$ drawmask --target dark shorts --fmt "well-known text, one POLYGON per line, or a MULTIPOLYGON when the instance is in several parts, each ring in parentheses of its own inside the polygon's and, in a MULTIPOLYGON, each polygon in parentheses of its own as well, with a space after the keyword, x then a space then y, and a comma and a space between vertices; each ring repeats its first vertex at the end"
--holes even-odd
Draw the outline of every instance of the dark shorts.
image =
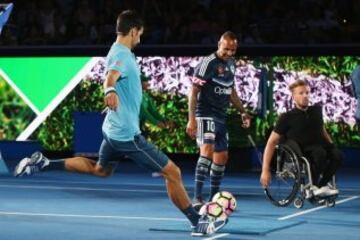
POLYGON ((108 138, 104 133, 104 137, 99 152, 99 158, 98 162, 102 167, 106 167, 110 164, 112 164, 120 159, 126 157, 131 159, 139 165, 151 171, 161 171, 167 164, 169 160, 167 156, 144 138, 142 135, 135 136, 133 141, 127 141, 123 142, 108 138))
POLYGON ((200 146, 204 144, 214 144, 214 151, 217 152, 227 151, 228 147, 228 135, 225 123, 221 123, 213 120, 213 118, 203 117, 198 117, 197 119, 196 117, 197 123, 197 130, 196 139, 198 146, 200 146))

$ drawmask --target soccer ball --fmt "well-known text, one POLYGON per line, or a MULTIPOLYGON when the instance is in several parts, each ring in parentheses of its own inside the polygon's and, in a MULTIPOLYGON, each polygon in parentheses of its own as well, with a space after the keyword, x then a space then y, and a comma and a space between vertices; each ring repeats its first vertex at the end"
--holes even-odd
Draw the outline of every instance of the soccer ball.
POLYGON ((234 212, 236 208, 237 204, 235 197, 229 192, 224 191, 216 193, 212 199, 213 202, 217 202, 219 204, 224 208, 225 212, 228 216, 234 212))
POLYGON ((227 217, 227 216, 223 208, 219 203, 215 202, 209 202, 204 205, 203 205, 199 211, 199 214, 202 215, 206 215, 209 217, 213 219, 221 219, 225 220, 227 217))

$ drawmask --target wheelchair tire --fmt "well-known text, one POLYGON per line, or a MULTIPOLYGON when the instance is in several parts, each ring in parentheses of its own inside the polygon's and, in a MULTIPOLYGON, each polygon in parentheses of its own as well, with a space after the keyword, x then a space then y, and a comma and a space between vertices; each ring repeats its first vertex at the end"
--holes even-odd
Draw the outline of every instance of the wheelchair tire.
POLYGON ((271 183, 268 188, 265 189, 265 194, 269 201, 274 205, 280 207, 285 207, 292 203, 296 197, 299 190, 300 185, 301 181, 301 175, 300 171, 298 158, 294 152, 286 145, 278 144, 276 152, 276 168, 271 168, 273 178, 271 183))
POLYGON ((326 200, 326 206, 330 208, 334 207, 336 204, 335 200, 333 199, 328 199, 330 200, 326 200))
POLYGON ((304 205, 304 200, 298 197, 299 198, 295 198, 294 202, 294 206, 299 209, 303 207, 304 205))

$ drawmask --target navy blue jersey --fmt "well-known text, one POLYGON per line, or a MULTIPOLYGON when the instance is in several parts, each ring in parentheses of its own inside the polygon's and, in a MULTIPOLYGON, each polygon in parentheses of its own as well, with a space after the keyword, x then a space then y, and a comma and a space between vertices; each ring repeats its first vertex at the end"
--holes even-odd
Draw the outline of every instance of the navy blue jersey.
POLYGON ((235 66, 235 60, 232 58, 226 61, 222 60, 214 53, 202 59, 202 60, 194 71, 193 84, 201 89, 198 98, 198 103, 196 109, 196 117, 210 117, 219 122, 225 122, 226 118, 226 111, 229 106, 230 98, 234 84, 235 66))

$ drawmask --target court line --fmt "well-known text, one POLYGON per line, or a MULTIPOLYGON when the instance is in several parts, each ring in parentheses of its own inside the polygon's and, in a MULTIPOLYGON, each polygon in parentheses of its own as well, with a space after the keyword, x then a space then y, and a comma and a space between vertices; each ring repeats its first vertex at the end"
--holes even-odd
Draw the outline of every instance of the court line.
MULTIPOLYGON (((160 186, 165 186, 165 184, 156 184, 144 183, 140 182, 138 183, 134 182, 112 183, 103 182, 91 181, 69 181, 49 180, 36 180, 30 179, 22 180, 18 179, 14 178, 16 179, 0 179, 3 182, 10 182, 10 183, 14 182, 19 183, 19 182, 34 183, 61 183, 66 184, 64 183, 75 184, 88 184, 109 185, 128 185, 151 186, 155 187, 160 186)), ((241 186, 237 185, 229 185, 225 183, 226 187, 230 188, 239 189, 244 189, 248 188, 249 189, 253 189, 257 187, 260 189, 260 185, 257 184, 253 185, 245 185, 241 186)), ((191 186, 189 185, 189 187, 193 187, 191 186)), ((359 190, 360 192, 360 189, 356 189, 359 190)))
POLYGON ((47 213, 41 213, 21 212, 12 212, 0 211, 0 215, 24 216, 28 216, 49 217, 56 217, 83 218, 93 218, 100 219, 98 218, 108 219, 112 219, 133 220, 138 220, 159 221, 170 221, 181 222, 185 222, 189 221, 187 219, 179 218, 163 218, 159 217, 159 218, 155 217, 151 217, 123 216, 103 215, 92 215, 72 214, 67 214, 47 213))
MULTIPOLYGON (((31 189, 52 190, 66 190, 87 191, 98 191, 119 192, 135 192, 156 193, 167 193, 167 192, 164 187, 164 190, 159 190, 139 189, 140 188, 134 189, 128 189, 100 188, 96 188, 76 187, 70 187, 52 186, 48 186, 28 185, 14 185, 0 184, 0 188, 22 189, 31 189)), ((241 192, 242 195, 257 196, 261 196, 264 194, 260 192, 259 193, 247 192, 246 192, 241 192)))
POLYGON ((211 240, 216 239, 230 235, 229 233, 221 233, 223 234, 219 234, 212 237, 206 238, 203 239, 205 240, 211 240))
POLYGON ((157 190, 137 189, 113 189, 99 188, 95 188, 75 187, 70 187, 50 186, 42 186, 30 185, 32 186, 26 185, 8 185, 2 184, 1 183, 0 188, 6 188, 35 189, 57 190, 69 190, 88 191, 104 191, 123 192, 146 192, 161 193, 165 193, 168 191, 164 190, 157 190))
MULTIPOLYGON (((282 217, 278 218, 277 220, 281 221, 285 220, 299 216, 316 211, 325 208, 329 208, 326 206, 320 206, 318 207, 317 207, 306 210, 282 217)), ((353 200, 358 199, 360 196, 353 196, 342 200, 336 201, 336 205, 340 204, 353 200)))
MULTIPOLYGON (((73 181, 45 180, 21 179, 23 180, 17 179, 1 179, 0 177, 0 179, 2 183, 6 182, 11 183, 47 183, 68 184, 89 184, 87 185, 95 184, 100 185, 117 186, 130 185, 128 186, 155 187, 163 187, 166 185, 164 184, 156 184, 144 183, 140 182, 138 183, 134 182, 112 183, 105 182, 89 181, 73 181)), ((260 191, 263 192, 262 190, 258 184, 252 185, 241 185, 243 186, 235 185, 230 185, 225 182, 224 185, 226 188, 237 189, 261 189, 260 191)), ((359 191, 360 193, 360 188, 341 188, 341 191, 359 191)), ((185 185, 186 188, 192 188, 193 186, 189 184, 190 185, 185 185)))

